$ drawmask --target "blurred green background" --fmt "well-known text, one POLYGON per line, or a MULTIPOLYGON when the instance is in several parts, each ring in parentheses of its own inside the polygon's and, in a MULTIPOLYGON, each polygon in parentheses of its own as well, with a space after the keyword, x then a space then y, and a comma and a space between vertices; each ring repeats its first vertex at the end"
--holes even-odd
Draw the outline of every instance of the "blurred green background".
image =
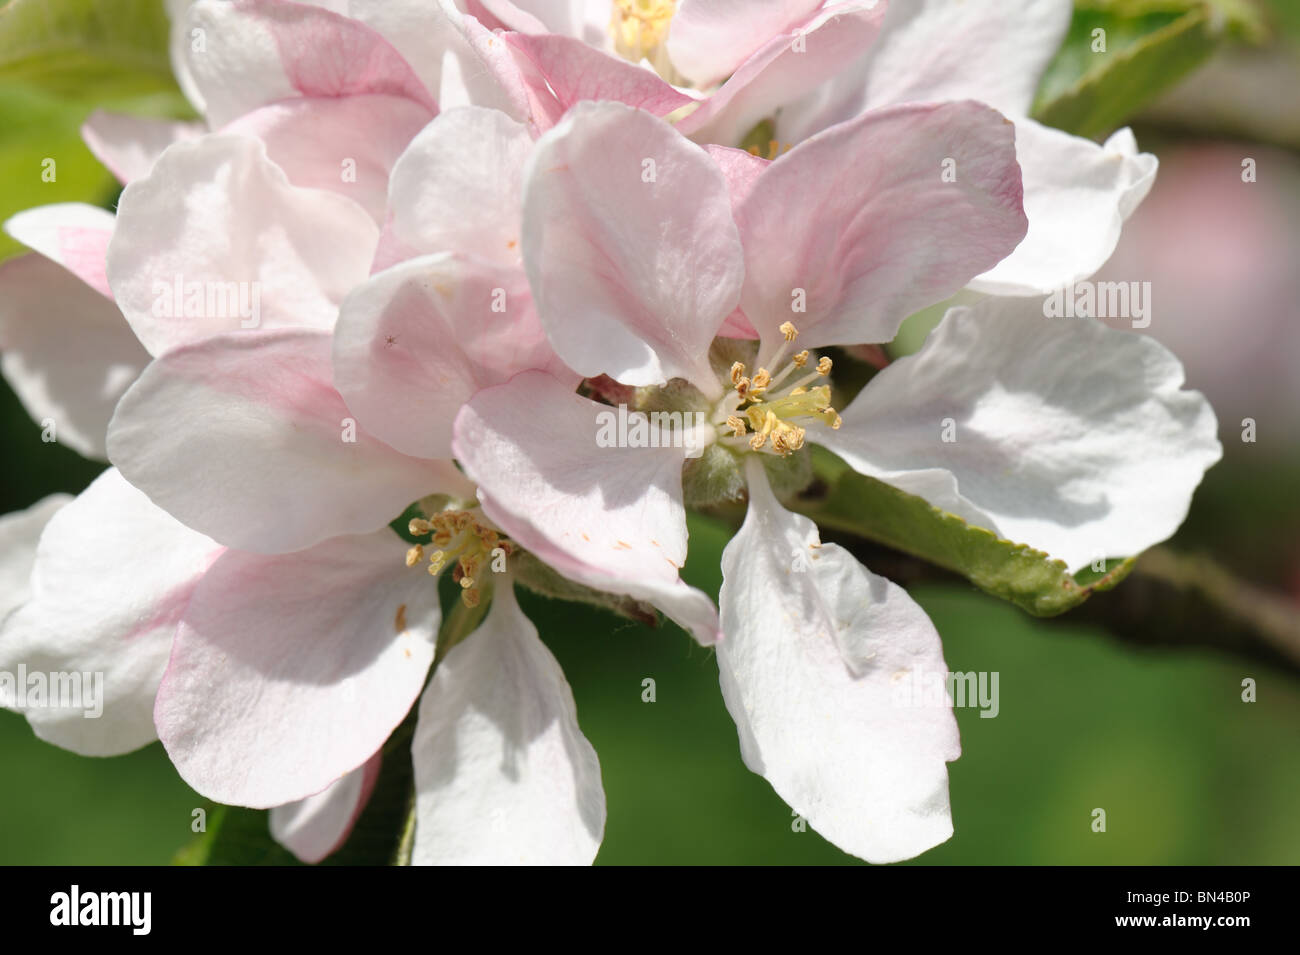
MULTIPOLYGON (((1250 659, 1198 649, 1139 650, 1093 623, 1034 619, 967 586, 935 582, 911 590, 942 633, 950 669, 1000 673, 1000 713, 993 720, 959 709, 964 756, 950 767, 955 837, 913 864, 1300 864, 1300 679, 1250 659), (1242 702, 1241 681, 1256 679, 1258 702, 1242 702), (1093 809, 1106 809, 1107 832, 1091 831, 1093 809)), ((1219 411, 1226 459, 1208 475, 1174 547, 1209 556, 1300 606, 1300 455, 1300 374, 1300 290, 1292 283, 1300 255, 1300 214, 1269 218, 1264 210, 1300 210, 1299 2, 1251 5, 1267 31, 1251 41, 1225 39, 1191 77, 1125 112, 1141 143, 1163 159, 1156 189, 1130 225, 1110 269, 1123 279, 1155 277, 1166 317, 1151 330, 1185 359, 1191 384, 1207 392, 1219 411), (1239 174, 1241 156, 1262 156, 1258 195, 1243 199, 1239 174), (1230 255, 1229 222, 1259 243, 1258 254, 1230 255), (1243 413, 1261 420, 1259 443, 1241 444, 1236 422, 1243 413)), ((601 863, 853 863, 812 831, 796 831, 789 808, 740 761, 735 729, 722 703, 713 656, 671 625, 656 630, 573 605, 524 596, 522 601, 573 685, 581 725, 600 755, 609 813, 601 863), (656 702, 642 702, 642 680, 656 680, 656 702)), ((22 717, 0 711, 0 864, 164 864, 191 839, 192 809, 211 806, 180 781, 158 744, 113 760, 81 758, 36 741, 22 717)), ((165 80, 67 89, 54 70, 26 68, 0 38, 0 214, 67 199, 112 204, 114 183, 79 143, 76 127, 97 104, 164 114, 181 108, 165 80), (58 183, 40 182, 40 159, 59 157, 58 183)), ((52 491, 80 491, 102 467, 45 442, 8 388, 0 385, 0 513, 25 507, 52 491)), ((688 580, 716 594, 719 556, 730 529, 706 518, 693 522, 688 580)), ((1080 25, 1115 3, 1081 3, 1080 25)), ((9 239, 0 239, 0 257, 17 251, 9 239)))

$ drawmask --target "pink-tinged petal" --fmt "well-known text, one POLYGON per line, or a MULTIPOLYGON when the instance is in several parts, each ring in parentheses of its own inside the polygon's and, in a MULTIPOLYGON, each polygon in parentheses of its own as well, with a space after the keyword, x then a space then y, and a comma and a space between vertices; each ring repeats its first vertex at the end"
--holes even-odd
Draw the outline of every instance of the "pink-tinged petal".
POLYGON ((106 250, 114 231, 115 219, 111 212, 83 203, 64 203, 37 207, 18 213, 4 223, 4 230, 13 238, 62 266, 103 296, 113 297, 104 271, 106 250))
MULTIPOLYGON (((463 4, 467 13, 475 17, 488 28, 494 30, 499 29, 531 34, 556 32, 567 35, 567 29, 551 29, 536 15, 510 0, 464 0, 463 4)), ((549 0, 546 6, 558 13, 561 19, 567 19, 568 7, 573 6, 572 1, 556 3, 555 0, 549 0)))
POLYGON ((412 860, 416 865, 589 865, 595 858, 602 838, 606 814, 598 757, 578 725, 574 698, 559 665, 517 603, 510 582, 496 588, 488 615, 481 626, 453 648, 440 663, 422 698, 413 746, 416 788, 416 829, 412 860))
POLYGON ((343 846, 366 805, 378 778, 382 760, 381 754, 377 753, 367 763, 342 777, 320 793, 292 803, 271 808, 269 816, 270 831, 274 839, 292 852, 302 862, 313 864, 321 861, 343 846))
POLYGON ((361 22, 312 5, 268 0, 238 0, 232 3, 201 0, 192 7, 187 18, 188 30, 203 30, 204 49, 188 51, 188 67, 204 101, 207 118, 212 128, 218 128, 257 108, 294 97, 323 98, 373 94, 402 97, 422 105, 431 115, 437 111, 436 103, 410 65, 384 37, 361 22))
POLYGON ((879 37, 857 62, 843 69, 820 88, 783 109, 776 124, 781 137, 796 142, 873 108, 904 103, 965 99, 978 100, 1017 119, 1027 114, 1044 70, 1059 48, 1071 21, 1071 0, 997 0, 991 3, 966 0, 900 0, 889 5, 879 37))
POLYGON ((341 299, 367 276, 380 229, 360 205, 332 192, 292 186, 281 168, 270 160, 262 143, 250 137, 218 134, 173 146, 159 159, 149 175, 126 186, 118 205, 118 226, 109 245, 107 271, 118 305, 151 355, 224 332, 243 329, 291 327, 332 328, 341 299))
POLYGON ((233 334, 177 349, 154 361, 121 400, 108 432, 109 456, 129 480, 183 522, 233 547, 263 553, 291 552, 337 535, 363 533, 381 527, 397 517, 413 501, 433 492, 473 493, 450 462, 421 460, 402 455, 358 426, 331 380, 331 336, 314 330, 233 334))
MULTIPOLYGON (((771 161, 740 149, 707 144, 705 150, 724 173, 733 214, 771 161)), ((748 339, 758 339, 758 333, 738 306, 728 317, 718 331, 719 336, 748 339)))
POLYGON ((197 587, 182 620, 154 710, 158 734, 181 776, 203 796, 228 804, 267 808, 311 797, 372 758, 417 699, 431 663, 440 615, 437 586, 424 571, 404 566, 405 542, 386 528, 369 535, 333 538, 300 553, 268 556, 230 550, 214 564, 197 587))
POLYGON ((873 862, 891 862, 913 857, 952 836, 946 763, 960 756, 958 729, 949 704, 932 705, 905 690, 948 675, 939 636, 922 609, 898 586, 866 570, 843 547, 821 543, 815 524, 786 510, 775 499, 755 457, 747 465, 750 502, 744 525, 724 550, 720 603, 725 637, 717 647, 723 698, 738 728, 745 765, 768 780, 779 795, 819 833, 843 850, 873 862))
POLYGON ((0 671, 15 673, 21 664, 29 674, 80 673, 81 700, 58 700, 82 706, 53 705, 53 696, 36 706, 30 696, 23 710, 38 737, 84 755, 107 756, 131 751, 156 739, 152 715, 156 693, 171 649, 174 633, 196 584, 224 548, 176 522, 110 468, 52 517, 40 539, 31 576, 31 599, 8 618, 0 632, 0 671))
POLYGON ((901 488, 1011 540, 1039 548, 1076 571, 1099 559, 1131 556, 1169 537, 1183 521, 1204 472, 1222 456, 1214 412, 1201 394, 1183 389, 1183 370, 1176 358, 1154 339, 1105 326, 1091 318, 1046 318, 1043 298, 990 298, 971 308, 951 309, 917 354, 896 361, 880 372, 844 411, 841 429, 812 428, 807 437, 835 451, 857 470, 901 488), (953 427, 944 441, 946 419, 953 427))
POLYGON ((197 138, 207 130, 203 123, 181 122, 95 110, 81 127, 81 135, 89 149, 119 181, 125 184, 148 174, 153 164, 166 148, 175 142, 197 138))
POLYGON ((495 21, 501 28, 527 34, 554 34, 581 39, 588 45, 598 47, 609 43, 607 30, 610 20, 612 4, 607 0, 467 0, 467 10, 485 23, 495 21))
POLYGON ((477 105, 501 110, 513 118, 523 120, 528 115, 528 100, 512 55, 504 40, 477 18, 477 4, 468 4, 470 15, 466 15, 459 0, 349 0, 348 14, 383 35, 406 59, 442 109, 468 105, 477 105))
POLYGON ((476 483, 485 513, 512 537, 564 575, 592 587, 650 601, 705 645, 717 638, 717 615, 708 596, 682 582, 678 574, 688 549, 681 480, 686 448, 602 446, 601 432, 616 410, 587 400, 544 372, 525 372, 503 385, 479 391, 457 416, 453 446, 457 459, 476 483))
POLYGON ((430 120, 433 114, 425 107, 406 98, 384 95, 359 95, 342 98, 308 98, 284 101, 254 110, 223 128, 223 132, 247 135, 264 141, 269 158, 283 169, 292 185, 333 191, 360 203, 378 223, 384 220, 390 170, 411 140, 430 120))
POLYGON ((150 360, 114 303, 53 262, 34 253, 0 264, 0 370, 33 420, 45 427, 51 425, 54 439, 88 458, 106 459, 105 437, 108 424, 118 400, 150 360))
POLYGON ((550 129, 577 102, 587 100, 620 102, 662 117, 696 100, 679 91, 650 71, 595 49, 575 38, 555 35, 529 36, 516 32, 504 38, 514 50, 530 100, 532 118, 540 130, 550 129))
POLYGON ((721 396, 721 385, 707 363, 707 350, 719 327, 736 306, 744 272, 743 253, 731 213, 724 177, 709 155, 655 116, 614 103, 581 103, 538 142, 528 166, 524 196, 524 259, 543 324, 558 354, 575 370, 590 378, 604 373, 629 386, 660 384, 675 376, 690 379, 708 395, 721 396))
MULTIPOLYGON (((678 128, 699 142, 736 143, 761 120, 782 114, 785 105, 832 79, 876 40, 884 17, 885 5, 869 0, 832 4, 812 18, 772 37, 752 54, 700 108, 683 119, 678 128)), ((779 140, 783 145, 799 140, 779 140)))
POLYGON ((674 67, 699 87, 711 86, 733 73, 756 51, 763 47, 776 35, 783 34, 812 15, 823 4, 823 0, 681 0, 671 20, 667 46, 674 67))
POLYGON ((371 265, 371 275, 375 274, 402 262, 422 254, 421 250, 414 248, 397 237, 392 228, 392 217, 390 208, 388 217, 380 236, 371 265))
POLYGON ((1137 207, 1154 183, 1159 160, 1151 153, 1139 153, 1132 132, 1126 128, 1115 133, 1102 145, 1022 118, 1016 122, 1016 155, 1023 171, 1025 211, 1029 222, 1029 233, 1012 254, 969 284, 976 291, 1006 295, 1038 295, 1068 286, 1094 274, 1114 253, 1124 221, 1137 207))
MULTIPOLYGON (((37 544, 46 525, 54 514, 73 499, 70 494, 55 493, 47 496, 24 510, 0 515, 0 626, 15 609, 27 602, 31 595, 30 578, 35 559, 37 544)), ((1 699, 0 705, 7 705, 1 699)))
POLYGON ((703 148, 723 173, 726 183, 728 195, 733 211, 740 207, 759 178, 770 165, 771 161, 742 149, 709 144, 703 148))
POLYGON ((1011 122, 976 102, 897 106, 875 111, 815 136, 775 161, 756 181, 737 213, 746 255, 746 282, 740 305, 770 348, 781 324, 789 320, 799 329, 801 346, 887 342, 906 316, 951 295, 1011 252, 1027 232, 1011 122))
POLYGON ((549 370, 565 379, 572 390, 579 380, 557 361, 537 318, 522 271, 463 256, 447 253, 413 259, 378 274, 361 286, 344 303, 334 339, 334 373, 336 386, 365 429, 401 452, 425 458, 450 458, 453 423, 459 408, 480 389, 505 382, 519 372, 531 369, 549 370))
POLYGON ((389 187, 393 237, 417 253, 464 252, 514 266, 521 262, 521 198, 525 164, 534 144, 525 126, 497 110, 472 106, 445 111, 416 136, 394 167, 389 187))

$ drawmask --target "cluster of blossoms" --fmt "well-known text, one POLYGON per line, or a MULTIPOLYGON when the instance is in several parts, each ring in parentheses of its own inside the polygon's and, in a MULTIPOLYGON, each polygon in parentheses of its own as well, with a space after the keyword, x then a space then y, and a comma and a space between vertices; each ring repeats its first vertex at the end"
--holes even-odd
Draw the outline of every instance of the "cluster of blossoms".
POLYGON ((6 226, 36 253, 1 267, 3 372, 36 420, 55 420, 61 441, 113 465, 76 499, 52 498, 5 520, 0 665, 104 671, 107 698, 101 720, 53 707, 25 707, 38 736, 83 754, 119 754, 159 738, 187 783, 218 802, 270 809, 273 835, 308 862, 340 846, 373 789, 383 744, 414 708, 415 862, 591 862, 599 849, 606 813, 597 755, 581 732, 566 679, 514 597, 517 584, 665 614, 715 653, 744 761, 831 842, 872 862, 911 858, 951 835, 946 764, 960 754, 951 707, 902 708, 889 687, 911 672, 945 671, 939 634, 904 590, 867 569, 786 504, 810 482, 809 445, 820 444, 858 471, 1080 569, 1096 555, 1131 555, 1171 535, 1219 450, 1214 415, 1161 345, 1088 320, 1045 321, 1041 296, 1095 272, 1152 182, 1156 164, 1124 130, 1102 145, 1041 126, 1025 116, 1038 79, 1069 25, 1069 0, 324 0, 173 3, 176 75, 203 120, 185 125, 96 113, 84 130, 88 144, 126 185, 115 214, 75 204, 31 209, 6 226), (888 343, 909 314, 962 295, 917 355, 890 363, 838 409, 829 347, 888 343), (745 522, 724 551, 719 605, 680 578, 688 547, 686 507, 747 501, 745 522), (690 441, 612 447, 596 440, 601 415, 623 401, 700 421, 690 441), (736 147, 763 120, 780 147, 768 159, 736 147), (458 606, 444 622, 435 575, 457 582, 458 606), (944 418, 960 422, 959 441, 938 441, 944 418))

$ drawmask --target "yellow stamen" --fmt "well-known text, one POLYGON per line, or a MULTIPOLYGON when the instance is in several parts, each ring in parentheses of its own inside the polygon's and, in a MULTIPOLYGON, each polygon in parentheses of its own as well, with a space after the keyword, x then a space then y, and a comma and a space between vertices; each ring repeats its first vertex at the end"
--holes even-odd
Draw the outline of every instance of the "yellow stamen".
POLYGON ((614 0, 609 28, 616 52, 624 58, 636 64, 643 59, 653 60, 661 45, 667 38, 669 25, 675 10, 676 0, 614 0))
POLYGON ((728 440, 746 438, 750 450, 761 451, 771 447, 772 454, 787 455, 803 448, 806 438, 806 428, 794 423, 795 419, 807 418, 816 419, 835 429, 840 428, 841 418, 830 405, 830 386, 825 384, 813 386, 814 382, 829 375, 834 364, 826 355, 819 358, 813 371, 788 384, 786 380, 799 369, 807 369, 811 352, 802 349, 774 374, 767 369, 779 366, 790 344, 800 334, 791 321, 779 326, 783 338, 771 361, 756 370, 751 378, 745 376, 745 364, 734 362, 729 373, 739 403, 720 410, 725 416, 725 427, 731 430, 728 440))
MULTIPOLYGON (((511 541, 502 538, 499 531, 478 521, 475 513, 464 511, 444 511, 423 519, 412 519, 407 526, 414 536, 429 534, 436 549, 428 554, 428 574, 436 577, 454 564, 453 579, 460 586, 462 600, 470 607, 477 606, 481 598, 481 591, 477 584, 486 568, 498 558, 500 551, 508 556, 517 550, 511 541)), ((424 544, 415 544, 406 551, 407 567, 417 564, 426 554, 424 544)))

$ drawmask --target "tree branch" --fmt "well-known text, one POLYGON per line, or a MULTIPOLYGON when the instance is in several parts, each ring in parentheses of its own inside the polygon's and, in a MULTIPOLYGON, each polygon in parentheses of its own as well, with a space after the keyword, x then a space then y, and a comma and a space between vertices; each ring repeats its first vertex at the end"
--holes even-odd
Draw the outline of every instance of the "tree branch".
MULTIPOLYGON (((1144 552, 1130 576, 1112 591, 1093 595, 1079 607, 1058 617, 1040 618, 1053 627, 1094 622, 1125 643, 1150 648, 1211 649, 1232 654, 1245 660, 1272 665, 1300 677, 1300 608, 1285 598, 1244 581, 1207 557, 1181 553, 1164 546, 1144 552)), ((831 534, 870 568, 904 586, 944 581, 970 586, 964 578, 918 559, 854 536, 831 534)))

